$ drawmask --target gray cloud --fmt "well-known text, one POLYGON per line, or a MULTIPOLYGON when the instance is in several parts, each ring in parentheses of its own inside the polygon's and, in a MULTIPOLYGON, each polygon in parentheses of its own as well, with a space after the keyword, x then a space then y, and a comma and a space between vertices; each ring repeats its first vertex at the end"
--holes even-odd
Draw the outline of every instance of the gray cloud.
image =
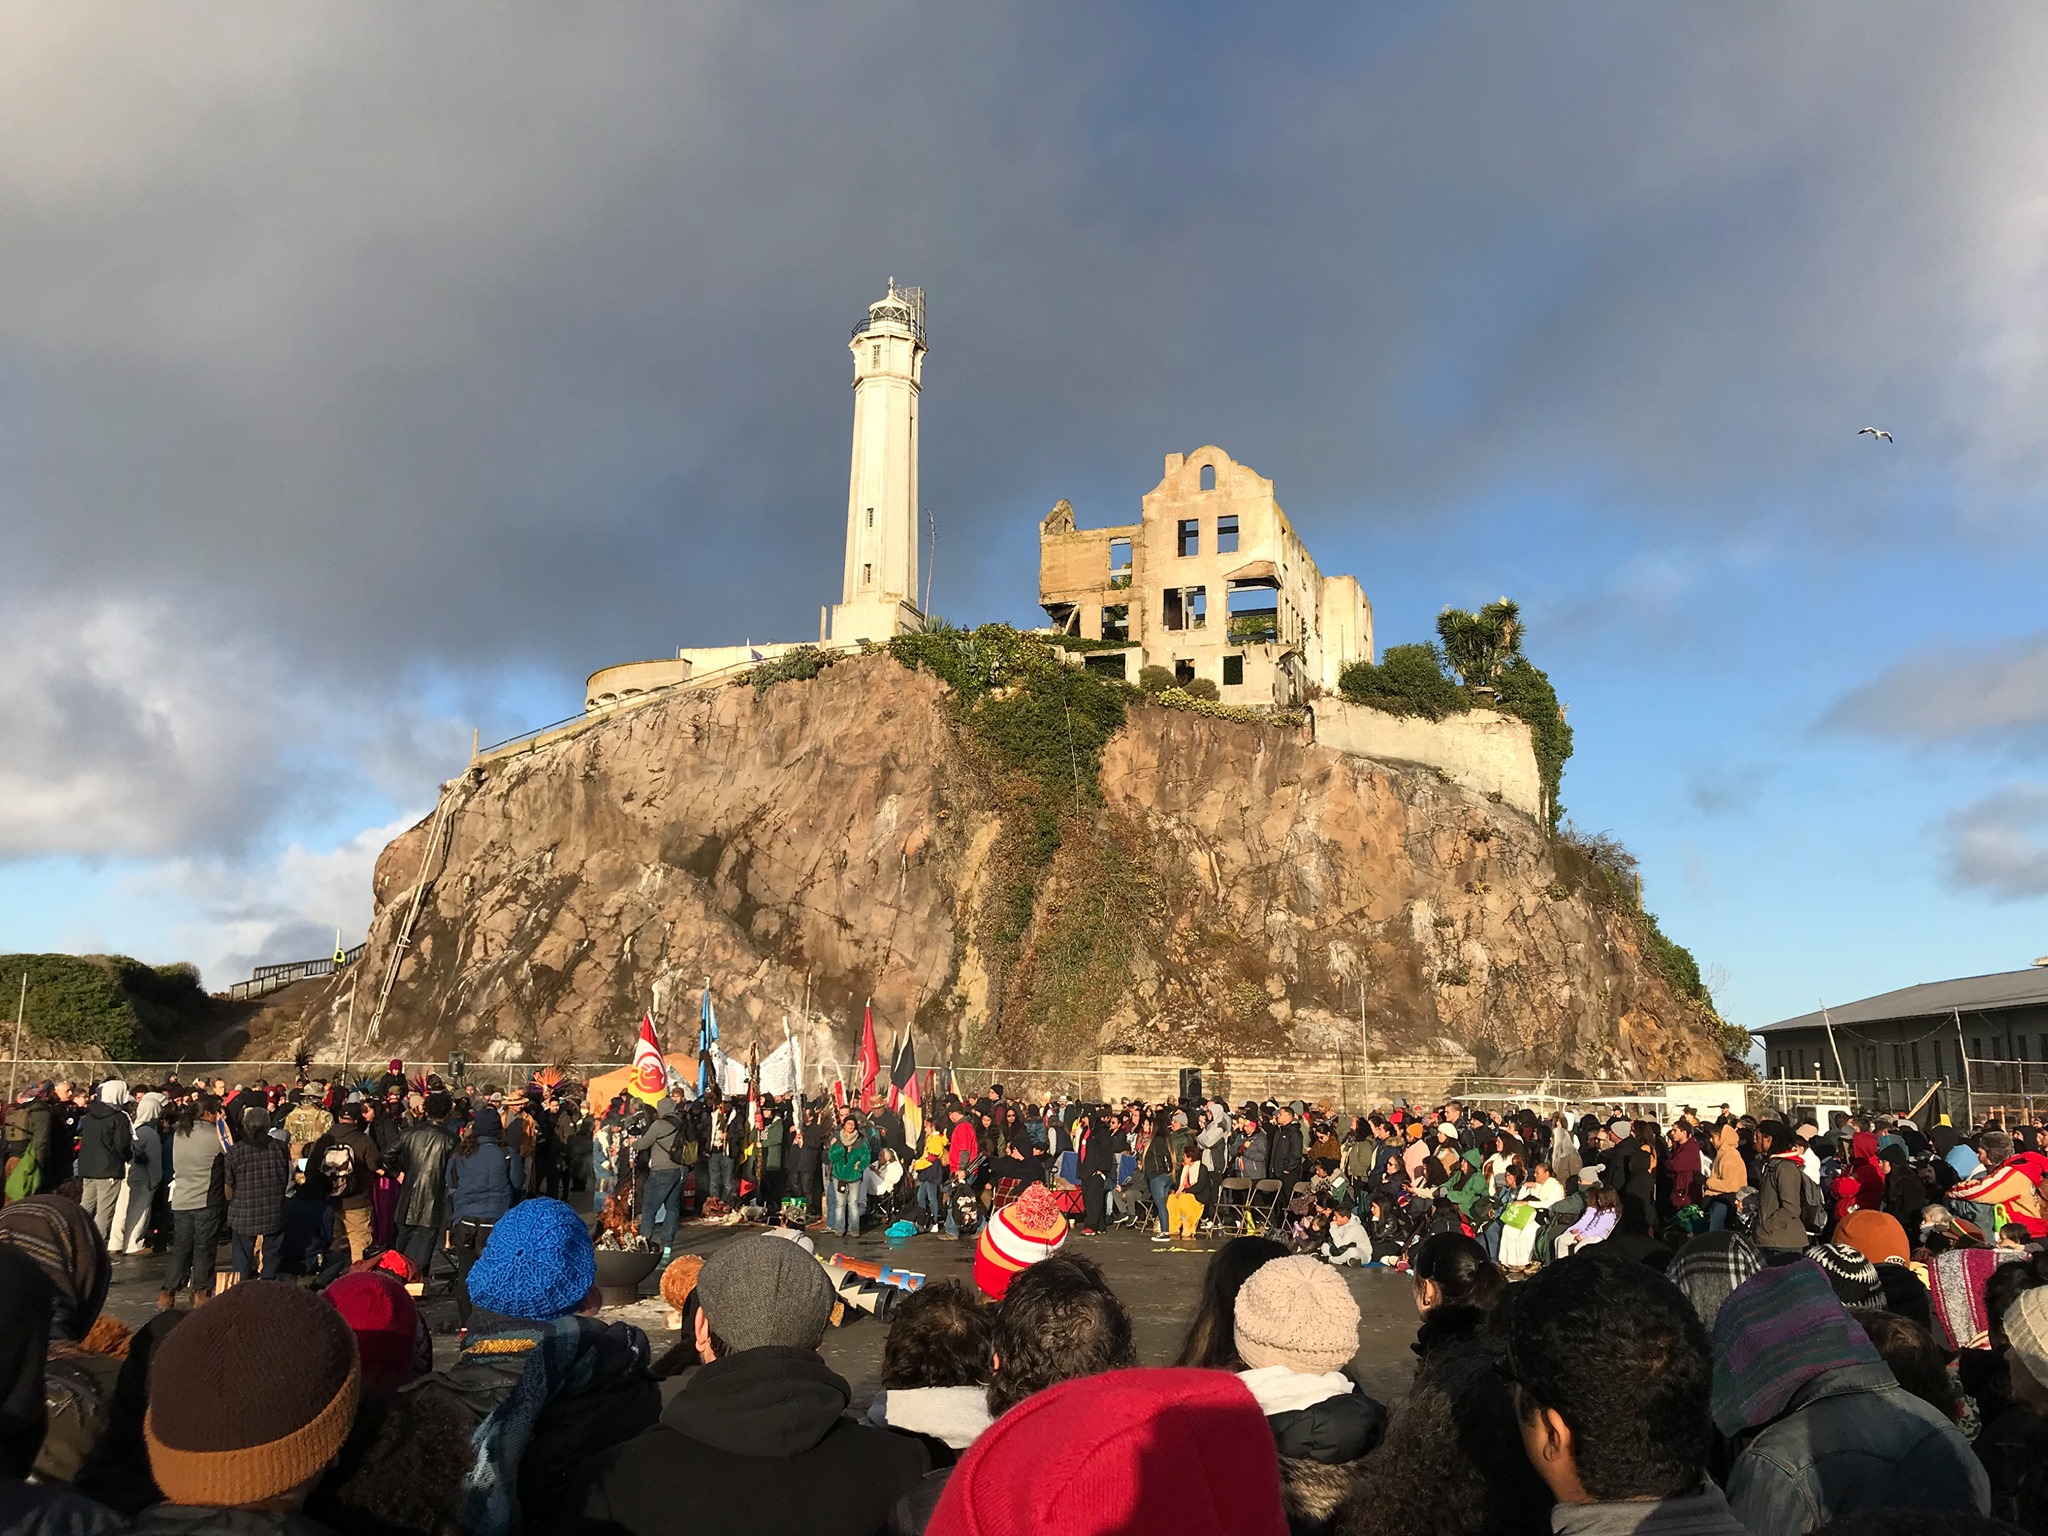
POLYGON ((1993 793, 1950 817, 1943 827, 1947 872, 1954 883, 2005 899, 2023 899, 2048 895, 2048 784, 2016 783, 1993 793))
POLYGON ((2048 737, 2048 630, 1998 645, 1972 649, 1954 648, 1908 658, 1836 702, 1823 717, 1822 727, 1932 742, 1978 738, 2026 744, 2048 737))
POLYGON ((1670 20, 1626 9, 1282 20, 1011 10, 701 6, 590 12, 537 5, 371 12, 336 2, 157 14, 95 3, 8 10, 0 28, 0 597, 164 607, 206 659, 167 708, 119 665, 83 676, 61 655, 25 664, 12 685, 51 725, 21 774, 47 801, 0 831, 0 850, 222 848, 302 789, 292 752, 308 733, 370 775, 404 776, 438 758, 289 709, 252 725, 280 688, 435 732, 421 677, 558 676, 692 642, 809 631, 836 587, 848 419, 846 330, 892 271, 933 294, 923 481, 943 526, 938 607, 964 618, 1029 602, 1011 557, 1026 520, 1064 493, 1089 517, 1127 512, 1168 450, 1217 440, 1274 477, 1309 537, 1360 515, 1424 522, 1509 483, 1715 538, 1787 522, 1846 543, 1911 537, 1966 500, 1976 537, 2039 530, 2048 362, 2033 327, 2045 244, 2032 170, 2048 140, 2048 17, 2030 10, 1930 11, 1873 25, 1818 5, 1670 20), (107 761, 182 765, 122 780, 130 808, 94 776, 107 761), (1887 457, 1849 436, 1867 418, 1900 432, 1887 457), (220 735, 204 752, 176 725, 192 717, 220 735))
POLYGON ((1697 774, 1690 779, 1686 788, 1687 800, 1699 814, 1710 817, 1729 817, 1745 815, 1756 806, 1766 785, 1776 772, 1774 766, 1750 765, 1746 766, 1730 766, 1708 773, 1697 774))

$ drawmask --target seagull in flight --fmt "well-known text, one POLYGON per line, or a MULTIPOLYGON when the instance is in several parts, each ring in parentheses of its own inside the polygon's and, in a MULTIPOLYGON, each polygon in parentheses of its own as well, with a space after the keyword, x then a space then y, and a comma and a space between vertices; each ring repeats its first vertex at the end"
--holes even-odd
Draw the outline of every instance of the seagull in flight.
POLYGON ((1871 426, 1867 426, 1860 429, 1856 435, 1871 435, 1874 440, 1881 440, 1887 442, 1893 442, 1893 437, 1889 431, 1871 426))

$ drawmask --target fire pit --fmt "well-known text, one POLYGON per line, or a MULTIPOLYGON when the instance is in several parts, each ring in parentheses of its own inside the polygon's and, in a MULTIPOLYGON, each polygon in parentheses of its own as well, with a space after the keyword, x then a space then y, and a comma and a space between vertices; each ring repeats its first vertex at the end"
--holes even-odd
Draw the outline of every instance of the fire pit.
POLYGON ((599 1247, 596 1252, 596 1278, 605 1307, 629 1306, 639 1299, 640 1285, 655 1268, 660 1258, 659 1251, 651 1248, 629 1249, 599 1247))

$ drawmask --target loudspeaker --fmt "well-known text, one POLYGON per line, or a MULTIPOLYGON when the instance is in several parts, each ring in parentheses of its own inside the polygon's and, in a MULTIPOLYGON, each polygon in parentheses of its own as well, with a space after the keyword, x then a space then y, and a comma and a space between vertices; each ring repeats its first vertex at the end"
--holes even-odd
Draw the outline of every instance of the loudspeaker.
POLYGON ((1179 1098, 1184 1101, 1199 1101, 1203 1098, 1202 1077, 1200 1069, 1194 1068, 1182 1068, 1179 1075, 1180 1088, 1179 1098))

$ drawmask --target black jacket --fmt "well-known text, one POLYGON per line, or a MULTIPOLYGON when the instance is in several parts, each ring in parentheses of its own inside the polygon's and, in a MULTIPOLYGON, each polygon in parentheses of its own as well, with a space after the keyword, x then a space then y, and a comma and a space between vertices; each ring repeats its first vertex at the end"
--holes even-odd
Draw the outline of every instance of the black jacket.
POLYGON ((1324 1400, 1309 1407, 1268 1416, 1279 1454, 1284 1506, 1290 1531, 1302 1536, 1329 1531, 1345 1507, 1353 1501, 1360 1481, 1356 1464, 1379 1445, 1385 1433, 1389 1413, 1383 1405, 1356 1387, 1349 1394, 1324 1400))
POLYGON ((76 1166, 77 1176, 82 1179, 104 1179, 125 1177, 132 1145, 132 1128, 127 1113, 95 1098, 80 1121, 80 1143, 76 1166))
POLYGON ((446 1163, 457 1142, 445 1124, 423 1120, 407 1131, 399 1147, 398 1158, 404 1177, 396 1218, 400 1225, 440 1229, 448 1226, 452 1204, 446 1186, 446 1163))
POLYGON ((931 1461, 920 1441, 848 1418, 851 1388, 811 1350, 764 1346, 703 1365, 668 1404, 659 1424, 590 1466, 583 1501, 586 1529, 646 1536, 679 1536, 700 1532, 716 1536, 869 1536, 882 1528, 895 1501, 920 1481, 931 1461), (717 1497, 691 1497, 691 1490, 716 1490, 717 1497))
POLYGON ((1282 1181, 1283 1186, 1289 1186, 1301 1178, 1304 1161, 1304 1149, 1302 1129, 1299 1120, 1284 1126, 1275 1125, 1270 1132, 1267 1177, 1282 1181))

